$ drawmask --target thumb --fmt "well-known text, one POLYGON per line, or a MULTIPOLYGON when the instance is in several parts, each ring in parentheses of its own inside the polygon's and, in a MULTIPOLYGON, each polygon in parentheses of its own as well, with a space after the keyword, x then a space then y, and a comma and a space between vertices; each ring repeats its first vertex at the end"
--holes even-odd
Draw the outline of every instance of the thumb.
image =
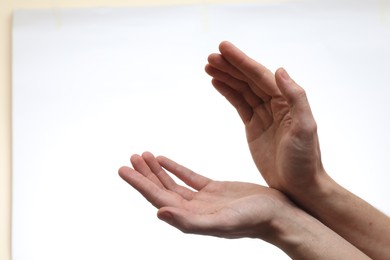
POLYGON ((303 88, 302 88, 292 79, 284 68, 280 68, 276 71, 275 76, 276 82, 280 90, 284 96, 287 100, 287 101, 290 106, 295 106, 300 104, 298 103, 303 103, 307 102, 306 94, 303 88))
POLYGON ((163 207, 158 210, 157 215, 158 218, 175 227, 185 233, 199 234, 206 235, 210 235, 215 227, 216 223, 214 219, 208 215, 202 215, 196 214, 180 208, 170 207, 163 207))
POLYGON ((291 114, 294 120, 298 120, 299 126, 307 130, 312 130, 316 129, 316 124, 308 101, 305 90, 301 87, 288 75, 287 71, 283 68, 280 68, 276 71, 275 76, 276 82, 282 94, 285 98, 290 108, 291 114))

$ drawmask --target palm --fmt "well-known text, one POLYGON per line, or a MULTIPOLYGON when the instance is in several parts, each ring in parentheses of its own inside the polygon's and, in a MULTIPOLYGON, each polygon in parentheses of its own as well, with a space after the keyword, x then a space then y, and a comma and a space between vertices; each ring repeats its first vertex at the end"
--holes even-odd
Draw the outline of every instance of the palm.
POLYGON ((307 102, 297 107, 291 104, 291 90, 283 90, 287 93, 282 93, 274 74, 260 64, 251 59, 232 45, 228 43, 222 43, 220 49, 222 54, 213 54, 209 56, 209 63, 206 67, 206 72, 213 77, 213 84, 220 93, 227 98, 237 110, 246 127, 247 138, 250 150, 255 163, 268 184, 273 187, 289 193, 288 188, 297 185, 305 185, 317 170, 322 167, 320 159, 318 140, 316 132, 316 126, 307 102))
POLYGON ((232 238, 241 237, 258 237, 260 232, 266 230, 265 225, 272 219, 272 208, 274 203, 272 201, 281 199, 282 195, 275 191, 255 184, 238 182, 221 182, 211 181, 205 188, 196 193, 193 199, 183 204, 183 209, 192 214, 202 215, 209 218, 215 223, 221 226, 225 226, 229 227, 229 232, 220 232, 224 230, 209 228, 210 235, 232 238))
MULTIPOLYGON (((286 101, 281 97, 270 99, 271 108, 266 111, 273 111, 267 117, 273 119, 269 121, 268 126, 264 130, 264 121, 256 112, 250 122, 246 124, 246 129, 249 147, 255 163, 258 168, 265 179, 270 186, 288 192, 288 187, 300 187, 307 184, 311 179, 312 174, 322 167, 320 159, 320 149, 316 132, 308 129, 303 129, 299 121, 291 110, 286 101), (260 124, 263 124, 263 131, 258 131, 260 124)), ((263 111, 260 115, 264 115, 263 111)))
POLYGON ((259 237, 267 232, 267 225, 273 216, 275 205, 289 203, 285 196, 278 191, 255 184, 239 182, 224 182, 214 181, 193 172, 164 157, 156 158, 148 152, 141 156, 132 156, 132 162, 134 169, 128 168, 121 168, 120 173, 123 178, 136 189, 159 210, 159 216, 174 226, 185 232, 217 236, 226 238, 249 237, 259 237), (161 166, 171 172, 184 182, 188 184, 192 189, 176 184, 173 180, 161 166), (174 215, 174 219, 168 216, 167 214, 174 215))
POLYGON ((284 155, 279 153, 289 145, 289 140, 288 136, 289 132, 289 125, 291 122, 291 118, 288 105, 281 97, 277 99, 271 99, 270 101, 255 109, 252 117, 245 125, 247 139, 250 151, 256 165, 268 183, 272 187, 278 187, 279 174, 276 172, 277 166, 280 162, 285 162, 287 158, 279 158, 284 155))

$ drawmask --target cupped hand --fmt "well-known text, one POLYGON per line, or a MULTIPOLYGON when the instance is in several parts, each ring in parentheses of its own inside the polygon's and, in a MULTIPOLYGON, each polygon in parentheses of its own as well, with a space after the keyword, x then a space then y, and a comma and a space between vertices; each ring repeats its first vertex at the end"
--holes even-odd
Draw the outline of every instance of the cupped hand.
POLYGON ((294 197, 297 191, 302 191, 309 187, 316 186, 320 177, 327 175, 322 165, 316 123, 313 116, 304 90, 293 81, 284 69, 278 69, 275 74, 249 57, 229 42, 221 42, 220 47, 220 54, 210 54, 205 70, 212 78, 212 85, 235 107, 245 126, 248 144, 255 163, 268 185, 294 197))
POLYGON ((200 234, 228 238, 250 237, 268 240, 272 235, 272 220, 285 209, 292 208, 292 203, 279 191, 255 184, 239 182, 215 181, 194 172, 165 157, 154 157, 149 151, 141 155, 134 155, 130 158, 133 168, 124 166, 119 169, 120 176, 143 195, 148 201, 158 209, 158 217, 173 226, 186 233, 200 234), (169 172, 187 185, 179 185, 168 173, 169 172))

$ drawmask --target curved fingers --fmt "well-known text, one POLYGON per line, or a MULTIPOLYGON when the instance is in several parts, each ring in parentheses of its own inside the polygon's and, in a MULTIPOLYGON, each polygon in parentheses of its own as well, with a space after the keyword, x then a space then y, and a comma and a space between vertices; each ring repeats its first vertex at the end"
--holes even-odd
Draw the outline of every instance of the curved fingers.
POLYGON ((154 174, 159 180, 163 187, 178 194, 187 200, 191 200, 194 196, 194 192, 191 190, 187 188, 177 184, 164 170, 159 163, 156 158, 152 153, 148 152, 143 152, 142 157, 146 163, 154 174))
POLYGON ((211 76, 215 79, 224 83, 228 86, 235 90, 242 95, 248 104, 253 108, 255 108, 260 105, 264 103, 263 99, 254 93, 253 92, 247 83, 241 80, 239 80, 229 74, 217 69, 212 66, 208 64, 205 68, 205 71, 211 76))
POLYGON ((219 48, 222 55, 225 59, 227 61, 235 68, 250 79, 254 83, 253 90, 255 93, 257 88, 261 89, 263 92, 272 97, 276 96, 280 96, 280 92, 276 84, 274 76, 272 72, 262 65, 249 57, 243 52, 232 44, 229 42, 225 41, 220 44, 219 48))
POLYGON ((251 119, 253 115, 253 109, 239 93, 224 83, 213 78, 212 82, 213 86, 217 89, 219 93, 225 97, 237 111, 244 124, 247 124, 251 119))
POLYGON ((133 187, 139 192, 153 205, 157 208, 160 208, 166 206, 181 207, 183 204, 183 198, 178 195, 161 188, 148 178, 137 171, 129 167, 124 166, 119 169, 119 176, 123 179, 133 187))
POLYGON ((135 171, 142 174, 160 188, 164 188, 164 186, 159 179, 152 171, 145 161, 140 155, 135 154, 131 156, 130 160, 133 167, 135 171))
POLYGON ((181 180, 186 184, 198 191, 202 189, 209 184, 212 180, 208 178, 198 174, 187 168, 163 156, 159 156, 158 155, 157 160, 161 166, 173 174, 181 180))
MULTIPOLYGON (((262 87, 258 87, 254 81, 250 78, 244 74, 231 64, 220 54, 211 54, 208 58, 209 66, 210 66, 225 73, 238 80, 245 82, 250 88, 253 93, 260 98, 265 102, 267 102, 271 97, 270 95, 266 94, 262 87)), ((212 76, 208 71, 206 70, 207 73, 212 76)), ((239 92, 239 89, 235 89, 238 90, 239 92)))
POLYGON ((246 82, 250 81, 250 79, 235 67, 228 62, 221 54, 217 53, 213 53, 208 56, 208 63, 212 66, 230 75, 235 78, 240 80, 246 82))

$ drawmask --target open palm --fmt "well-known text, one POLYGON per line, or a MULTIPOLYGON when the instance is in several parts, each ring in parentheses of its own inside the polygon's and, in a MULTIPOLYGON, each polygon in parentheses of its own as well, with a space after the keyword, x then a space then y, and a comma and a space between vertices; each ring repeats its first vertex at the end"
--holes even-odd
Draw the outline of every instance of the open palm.
POLYGON ((264 238, 269 232, 270 221, 275 216, 276 212, 286 206, 290 207, 291 203, 283 194, 276 190, 251 183, 235 182, 225 182, 215 181, 195 173, 165 157, 156 158, 150 153, 146 152, 142 156, 132 155, 131 162, 134 168, 122 167, 119 171, 120 176, 137 190, 152 204, 159 209, 158 217, 177 228, 186 233, 209 235, 228 238, 251 237, 264 238), (177 184, 164 169, 172 173, 190 187, 186 187, 177 184))

